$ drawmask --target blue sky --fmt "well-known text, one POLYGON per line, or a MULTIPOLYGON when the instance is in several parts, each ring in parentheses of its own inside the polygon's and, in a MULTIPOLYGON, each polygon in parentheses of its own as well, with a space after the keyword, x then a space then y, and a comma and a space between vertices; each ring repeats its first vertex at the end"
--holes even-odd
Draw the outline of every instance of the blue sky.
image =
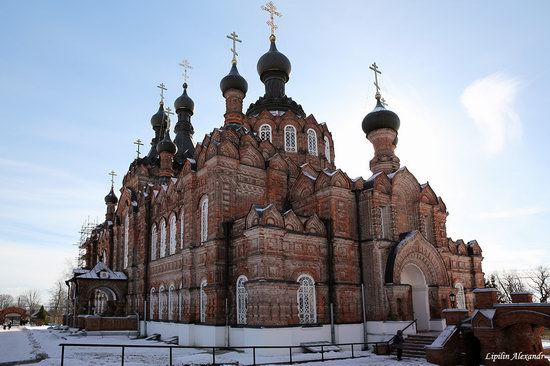
MULTIPOLYGON (((453 239, 478 240, 484 250, 486 274, 498 269, 523 269, 550 262, 547 226, 550 221, 549 125, 546 110, 550 96, 550 28, 546 22, 550 7, 547 2, 473 1, 279 1, 275 2, 284 16, 278 20, 277 47, 291 59, 293 70, 286 91, 319 121, 327 123, 335 141, 336 164, 352 177, 371 175, 368 167, 373 151, 361 130, 361 120, 374 106, 374 88, 368 66, 375 60, 381 69, 382 94, 401 119, 397 155, 421 183, 428 181, 449 207, 448 233, 453 239)), ((218 82, 230 69, 230 42, 225 36, 235 30, 239 35, 239 70, 249 83, 246 107, 263 92, 255 67, 258 58, 268 49, 267 15, 259 9, 264 1, 106 1, 84 2, 62 1, 1 1, 0 6, 0 100, 2 139, 0 151, 0 292, 20 293, 25 288, 40 288, 46 298, 48 289, 77 252, 78 229, 87 217, 103 219, 105 210, 103 198, 109 189, 109 170, 118 172, 117 185, 135 155, 133 141, 138 138, 149 143, 152 133, 149 120, 158 107, 158 83, 167 84, 167 100, 170 105, 181 93, 181 71, 178 64, 185 57, 195 68, 190 72, 189 93, 195 102, 195 142, 223 122, 224 103, 218 82)))

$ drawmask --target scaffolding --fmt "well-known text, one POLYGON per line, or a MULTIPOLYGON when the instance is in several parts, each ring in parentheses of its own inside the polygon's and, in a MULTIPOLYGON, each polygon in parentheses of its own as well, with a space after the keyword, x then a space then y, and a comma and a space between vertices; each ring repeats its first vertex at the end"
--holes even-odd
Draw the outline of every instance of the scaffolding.
POLYGON ((83 223, 79 232, 80 236, 79 241, 74 245, 77 245, 79 249, 79 253, 77 259, 77 267, 82 269, 85 265, 86 247, 87 240, 88 241, 92 235, 92 232, 97 228, 98 224, 98 218, 92 220, 89 216, 83 223))

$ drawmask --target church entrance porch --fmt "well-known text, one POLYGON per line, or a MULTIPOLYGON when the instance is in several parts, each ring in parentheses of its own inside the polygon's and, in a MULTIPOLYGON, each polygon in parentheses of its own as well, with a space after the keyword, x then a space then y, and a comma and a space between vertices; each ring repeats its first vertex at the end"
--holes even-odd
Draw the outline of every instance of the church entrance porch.
POLYGON ((409 301, 411 301, 413 314, 413 318, 417 320, 417 331, 428 331, 430 328, 430 317, 428 297, 428 286, 426 282, 425 277, 421 270, 415 264, 408 264, 403 269, 401 276, 401 285, 410 285, 409 301))

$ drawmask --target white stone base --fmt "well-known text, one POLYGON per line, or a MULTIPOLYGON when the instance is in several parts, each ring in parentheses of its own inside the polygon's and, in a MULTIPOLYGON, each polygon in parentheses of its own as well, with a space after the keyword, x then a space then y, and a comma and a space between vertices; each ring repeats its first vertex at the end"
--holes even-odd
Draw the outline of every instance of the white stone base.
MULTIPOLYGON (((302 342, 331 341, 331 325, 321 325, 323 326, 305 327, 254 328, 244 327, 229 327, 229 343, 230 347, 249 346, 299 346, 302 342)), ((227 328, 223 326, 213 326, 190 324, 155 322, 147 321, 146 324, 142 320, 141 324, 142 336, 151 335, 155 333, 161 334, 161 339, 179 336, 179 345, 192 346, 227 346, 227 328), (145 326, 148 333, 145 335, 145 326)), ((335 343, 363 343, 363 324, 342 324, 335 326, 335 343)), ((272 350, 256 350, 257 355, 268 354, 288 354, 288 349, 272 350)), ((293 352, 300 352, 303 350, 297 347, 293 352)), ((253 350, 244 350, 249 353, 253 350)))
MULTIPOLYGON (((400 330, 406 327, 411 321, 367 321, 367 330, 368 342, 385 342, 387 341, 396 334, 397 330, 400 330)), ((404 334, 416 334, 416 325, 414 324, 404 331, 404 334)))
POLYGON ((445 319, 430 319, 429 323, 430 331, 443 331, 446 327, 446 323, 445 319))

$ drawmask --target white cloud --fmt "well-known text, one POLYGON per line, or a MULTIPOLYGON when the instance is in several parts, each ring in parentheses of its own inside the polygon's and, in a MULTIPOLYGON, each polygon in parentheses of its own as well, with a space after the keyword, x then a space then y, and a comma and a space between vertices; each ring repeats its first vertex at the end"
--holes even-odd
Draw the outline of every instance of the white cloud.
POLYGON ((507 143, 517 140, 521 135, 522 130, 521 121, 514 108, 514 104, 520 85, 519 80, 500 73, 495 73, 481 79, 476 80, 465 89, 461 97, 461 102, 478 129, 481 135, 482 141, 482 147, 488 155, 493 156, 503 151, 507 143))
POLYGON ((476 213, 472 214, 472 217, 478 219, 501 219, 516 218, 522 216, 527 216, 534 215, 547 212, 548 209, 540 207, 526 207, 524 208, 517 208, 505 210, 490 212, 480 213, 476 213))

